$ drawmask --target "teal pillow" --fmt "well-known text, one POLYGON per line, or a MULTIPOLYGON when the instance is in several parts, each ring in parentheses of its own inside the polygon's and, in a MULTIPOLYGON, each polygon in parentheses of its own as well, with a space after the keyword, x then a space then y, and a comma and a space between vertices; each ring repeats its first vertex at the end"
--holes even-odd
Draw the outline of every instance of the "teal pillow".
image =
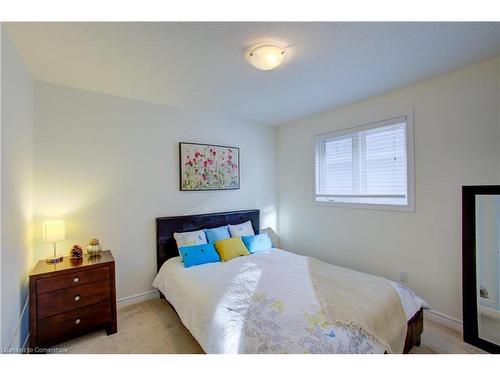
POLYGON ((186 268, 192 266, 215 262, 220 262, 220 257, 212 243, 197 245, 189 246, 184 246, 179 248, 179 251, 183 259, 184 265, 186 268))
POLYGON ((269 249, 273 247, 272 241, 267 233, 262 233, 262 234, 251 236, 243 236, 242 239, 244 243, 248 249, 251 254, 258 251, 269 249))
POLYGON ((220 227, 208 229, 204 229, 205 235, 207 239, 207 242, 212 243, 216 242, 217 241, 226 239, 231 237, 228 228, 228 226, 222 226, 220 227))

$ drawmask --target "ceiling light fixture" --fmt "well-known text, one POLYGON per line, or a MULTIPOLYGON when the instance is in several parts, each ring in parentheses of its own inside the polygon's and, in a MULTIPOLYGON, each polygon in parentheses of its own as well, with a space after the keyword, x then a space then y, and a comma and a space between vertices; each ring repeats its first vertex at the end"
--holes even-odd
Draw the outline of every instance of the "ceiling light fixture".
POLYGON ((262 46, 255 47, 248 51, 246 54, 247 61, 256 68, 260 70, 271 70, 277 68, 283 61, 285 52, 282 48, 272 45, 260 45, 262 46))

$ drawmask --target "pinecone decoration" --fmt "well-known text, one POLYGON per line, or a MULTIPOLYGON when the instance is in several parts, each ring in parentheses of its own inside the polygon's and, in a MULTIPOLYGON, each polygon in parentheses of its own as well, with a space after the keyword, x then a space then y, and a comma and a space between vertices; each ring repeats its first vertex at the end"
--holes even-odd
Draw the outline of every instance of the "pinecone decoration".
POLYGON ((70 253, 71 258, 78 259, 82 258, 83 254, 83 250, 81 246, 77 244, 76 244, 71 248, 70 253))

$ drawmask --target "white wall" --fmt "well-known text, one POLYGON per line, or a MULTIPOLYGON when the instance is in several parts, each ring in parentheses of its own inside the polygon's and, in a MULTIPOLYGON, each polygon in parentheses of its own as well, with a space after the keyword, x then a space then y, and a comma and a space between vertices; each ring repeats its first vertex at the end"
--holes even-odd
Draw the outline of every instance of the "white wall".
POLYGON ((498 184, 500 175, 499 88, 500 74, 498 58, 427 81, 305 119, 280 127, 278 133, 279 217, 278 221, 282 247, 341 265, 398 280, 400 269, 409 271, 409 285, 427 299, 433 309, 461 320, 461 186, 467 184, 498 184), (319 206, 313 203, 313 139, 315 135, 362 124, 405 111, 414 107, 414 118, 416 189, 416 212, 402 212, 319 206))
POLYGON ((152 290, 151 284, 156 272, 155 217, 221 211, 260 207, 262 226, 276 226, 276 130, 206 114, 186 112, 159 105, 37 82, 35 88, 35 225, 36 257, 42 258, 51 252, 51 246, 41 243, 41 222, 46 219, 59 218, 66 220, 67 240, 57 245, 66 256, 72 243, 86 244, 93 236, 100 239, 104 247, 112 249, 117 262, 117 293, 120 298, 152 290), (235 191, 203 192, 179 192, 178 141, 190 141, 239 146, 241 161, 241 189, 235 191))
POLYGON ((33 264, 32 238, 31 234, 33 213, 33 84, 22 61, 4 29, 2 33, 1 79, 1 104, 2 108, 1 119, 1 218, 1 293, 1 346, 5 349, 18 348, 23 344, 28 332, 28 314, 21 315, 28 293, 27 276, 33 264))

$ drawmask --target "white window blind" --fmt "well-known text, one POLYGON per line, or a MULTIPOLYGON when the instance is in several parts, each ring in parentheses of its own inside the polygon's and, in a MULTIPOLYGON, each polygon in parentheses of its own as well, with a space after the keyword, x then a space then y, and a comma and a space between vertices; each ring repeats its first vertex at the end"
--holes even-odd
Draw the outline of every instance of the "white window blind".
POLYGON ((333 202, 407 207, 409 203, 408 174, 408 127, 406 116, 375 123, 365 126, 320 136, 316 140, 315 174, 316 196, 316 201, 323 202, 333 202))

